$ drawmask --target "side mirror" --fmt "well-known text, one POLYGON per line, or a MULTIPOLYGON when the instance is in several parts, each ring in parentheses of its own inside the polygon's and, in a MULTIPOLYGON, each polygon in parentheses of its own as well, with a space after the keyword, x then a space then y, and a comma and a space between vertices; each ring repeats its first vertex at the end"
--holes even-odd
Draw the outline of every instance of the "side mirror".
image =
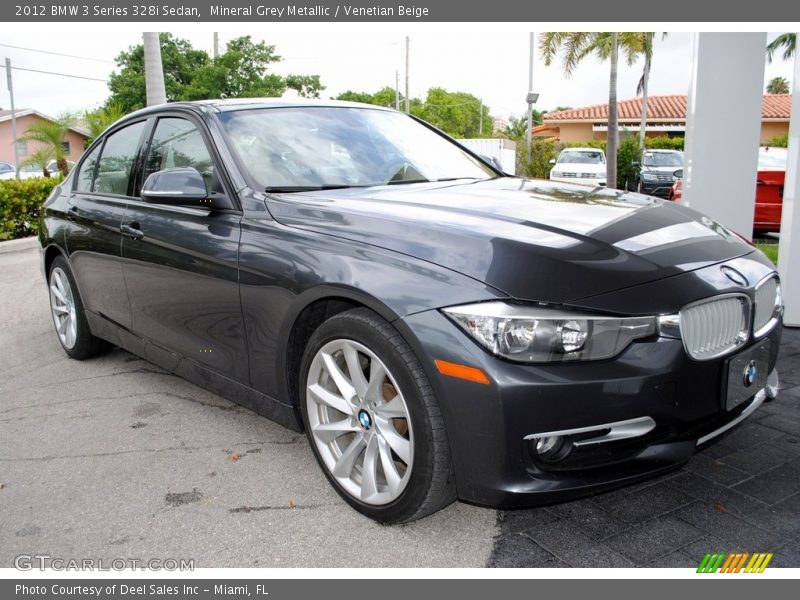
POLYGON ((549 162, 550 165, 554 165, 556 164, 556 160, 554 159, 550 159, 549 162))
POLYGON ((185 206, 203 208, 215 208, 217 203, 209 194, 205 181, 200 173, 195 168, 189 167, 163 169, 148 176, 141 190, 141 198, 148 203, 162 204, 174 206, 185 206))
POLYGON ((683 169, 681 168, 682 169, 678 169, 673 172, 673 176, 677 179, 679 179, 683 178, 683 169))
POLYGON ((641 162, 633 160, 635 161, 632 161, 631 166, 634 168, 636 168, 640 166, 640 163, 641 162))

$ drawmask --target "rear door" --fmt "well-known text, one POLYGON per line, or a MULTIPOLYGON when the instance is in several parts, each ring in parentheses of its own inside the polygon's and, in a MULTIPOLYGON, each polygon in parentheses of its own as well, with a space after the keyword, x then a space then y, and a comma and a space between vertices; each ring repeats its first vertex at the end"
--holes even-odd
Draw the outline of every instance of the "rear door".
MULTIPOLYGON (((238 254, 241 212, 180 207, 146 202, 138 197, 129 203, 123 227, 127 232, 121 243, 125 278, 132 311, 132 330, 163 348, 186 357, 212 370, 244 383, 250 381, 238 283, 238 254)), ((158 117, 146 148, 140 183, 154 172, 173 167, 194 167, 204 176, 208 191, 232 197, 233 192, 225 182, 218 160, 202 123, 180 113, 158 117)))
POLYGON ((134 168, 137 161, 141 142, 147 128, 147 122, 142 120, 115 130, 98 143, 82 160, 73 181, 73 188, 67 201, 68 207, 65 215, 69 223, 66 234, 66 244, 73 272, 86 309, 125 328, 130 328, 131 316, 121 262, 121 227, 127 204, 131 198, 134 168))

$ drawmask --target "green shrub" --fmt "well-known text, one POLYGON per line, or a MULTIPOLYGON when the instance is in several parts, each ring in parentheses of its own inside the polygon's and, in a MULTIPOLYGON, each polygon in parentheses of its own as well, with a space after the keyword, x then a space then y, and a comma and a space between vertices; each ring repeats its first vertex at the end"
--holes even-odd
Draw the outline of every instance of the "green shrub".
POLYGON ((526 146, 524 142, 517 145, 517 175, 530 178, 547 179, 552 166, 549 161, 556 158, 561 148, 557 148, 555 143, 551 140, 538 139, 534 138, 532 141, 531 152, 531 161, 527 162, 526 152, 527 154, 526 146))
POLYGON ((60 180, 55 178, 34 178, 25 180, 0 180, 0 240, 10 240, 38 234, 39 219, 43 203, 60 180))
POLYGON ((785 135, 779 136, 774 137, 768 141, 767 145, 771 147, 788 148, 788 131, 785 135))
POLYGON ((645 146, 649 149, 666 149, 683 151, 685 139, 682 137, 676 137, 660 136, 658 137, 645 138, 645 146))
POLYGON ((620 141, 617 152, 617 189, 625 189, 626 180, 631 168, 632 162, 640 160, 640 149, 638 137, 628 136, 620 141))

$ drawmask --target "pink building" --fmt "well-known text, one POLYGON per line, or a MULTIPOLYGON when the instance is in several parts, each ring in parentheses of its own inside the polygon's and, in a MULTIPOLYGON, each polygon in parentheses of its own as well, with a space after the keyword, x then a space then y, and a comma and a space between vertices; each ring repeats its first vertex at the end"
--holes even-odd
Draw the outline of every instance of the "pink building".
MULTIPOLYGON (((0 110, 0 161, 8 162, 14 164, 15 158, 11 114, 11 110, 0 110)), ((88 132, 78 127, 73 127, 67 134, 63 142, 66 146, 68 160, 77 161, 83 153, 85 144, 89 137, 88 132)), ((19 139, 31 125, 43 120, 52 121, 53 119, 32 109, 21 109, 15 111, 16 115, 17 135, 19 139)), ((40 147, 39 143, 27 141, 18 141, 18 158, 20 163, 27 159, 40 147)))

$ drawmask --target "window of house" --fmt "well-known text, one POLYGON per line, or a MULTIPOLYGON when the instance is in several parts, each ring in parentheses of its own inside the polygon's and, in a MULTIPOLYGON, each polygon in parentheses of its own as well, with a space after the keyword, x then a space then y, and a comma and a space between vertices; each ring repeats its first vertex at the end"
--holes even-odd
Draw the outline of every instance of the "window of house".
POLYGON ((27 141, 16 141, 16 151, 19 157, 27 156, 28 152, 28 148, 27 141))

